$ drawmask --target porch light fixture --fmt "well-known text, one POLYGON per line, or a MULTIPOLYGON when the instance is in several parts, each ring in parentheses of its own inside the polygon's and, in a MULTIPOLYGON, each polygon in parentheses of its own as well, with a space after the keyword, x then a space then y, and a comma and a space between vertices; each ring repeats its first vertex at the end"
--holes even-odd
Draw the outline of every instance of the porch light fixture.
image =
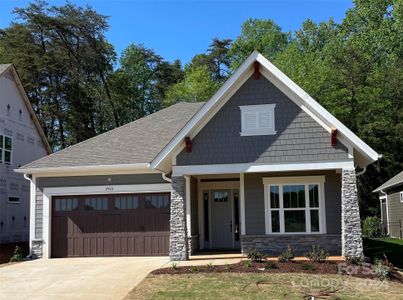
POLYGON ((186 153, 190 153, 192 150, 192 145, 190 137, 185 137, 185 151, 186 153))
POLYGON ((337 136, 338 130, 336 129, 332 129, 331 132, 331 146, 334 146, 332 147, 336 146, 337 142, 337 136))

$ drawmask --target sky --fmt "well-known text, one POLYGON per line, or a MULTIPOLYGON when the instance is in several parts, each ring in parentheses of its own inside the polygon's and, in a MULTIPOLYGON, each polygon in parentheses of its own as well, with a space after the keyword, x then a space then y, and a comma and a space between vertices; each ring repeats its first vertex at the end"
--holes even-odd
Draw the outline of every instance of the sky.
MULTIPOLYGON (((195 0, 180 1, 162 0, 158 1, 122 0, 69 0, 81 6, 89 4, 98 12, 109 17, 110 28, 106 34, 107 39, 113 44, 118 55, 131 43, 143 44, 167 60, 172 61, 178 58, 184 63, 189 62, 194 55, 205 52, 213 37, 234 39, 239 35, 242 23, 249 18, 257 18, 272 19, 285 31, 294 31, 300 28, 302 22, 308 18, 316 22, 326 21, 332 16, 337 23, 342 20, 347 9, 352 7, 352 0, 266 0, 254 1, 240 0, 236 1, 224 0, 219 1, 195 0)), ((0 0, 0 28, 7 27, 15 17, 11 12, 14 7, 25 7, 31 1, 23 0, 0 0)), ((47 0, 48 4, 63 5, 65 1, 57 0, 47 0)))

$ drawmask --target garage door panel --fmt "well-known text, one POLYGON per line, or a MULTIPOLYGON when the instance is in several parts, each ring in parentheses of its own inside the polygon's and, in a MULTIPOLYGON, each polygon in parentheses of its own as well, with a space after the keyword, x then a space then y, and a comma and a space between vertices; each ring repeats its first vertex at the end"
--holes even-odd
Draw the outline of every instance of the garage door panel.
POLYGON ((53 198, 52 221, 52 257, 106 256, 147 255, 167 255, 169 247, 169 206, 167 202, 169 194, 159 194, 154 195, 107 195, 85 196, 59 196, 53 198))

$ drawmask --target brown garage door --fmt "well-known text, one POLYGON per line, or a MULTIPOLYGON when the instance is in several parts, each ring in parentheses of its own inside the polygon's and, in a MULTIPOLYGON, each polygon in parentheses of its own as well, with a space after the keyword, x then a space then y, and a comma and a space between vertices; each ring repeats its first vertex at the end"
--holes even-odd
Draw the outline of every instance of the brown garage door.
POLYGON ((168 255, 169 243, 169 231, 170 193, 161 194, 131 194, 68 196, 58 196, 52 198, 52 222, 51 257, 109 256, 115 256, 168 255))

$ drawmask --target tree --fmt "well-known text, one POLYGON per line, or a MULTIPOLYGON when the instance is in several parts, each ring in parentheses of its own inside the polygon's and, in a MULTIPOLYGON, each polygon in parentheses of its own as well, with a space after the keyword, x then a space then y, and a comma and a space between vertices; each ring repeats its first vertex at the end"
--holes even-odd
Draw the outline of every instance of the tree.
POLYGON ((219 88, 219 83, 213 80, 210 75, 210 72, 207 66, 201 66, 197 67, 189 67, 185 70, 184 79, 180 82, 172 86, 167 92, 165 101, 166 105, 171 105, 181 101, 190 102, 194 102, 205 101, 209 99, 215 92, 219 88))
POLYGON ((271 20, 253 19, 249 19, 243 23, 240 35, 233 42, 229 50, 229 55, 231 63, 231 67, 234 71, 254 50, 257 50, 270 60, 274 60, 278 53, 282 52, 286 47, 290 38, 290 34, 282 32, 281 28, 271 20))
POLYGON ((4 30, 0 38, 0 45, 7 50, 1 59, 5 62, 12 62, 16 67, 35 111, 39 118, 46 134, 53 149, 59 149, 94 136, 99 130, 96 124, 104 122, 98 118, 102 115, 96 110, 99 101, 108 102, 107 109, 114 118, 114 126, 118 125, 117 115, 110 97, 106 79, 108 73, 112 71, 115 55, 113 48, 105 39, 104 33, 108 28, 107 17, 97 14, 91 7, 82 8, 69 3, 61 7, 50 6, 44 2, 39 1, 31 4, 26 8, 18 8, 14 10, 18 22, 13 23, 4 30), (90 94, 96 90, 98 94, 90 94))
POLYGON ((231 39, 222 39, 214 38, 208 48, 207 53, 203 54, 198 54, 193 57, 188 67, 194 68, 203 66, 207 66, 211 74, 212 79, 222 84, 228 77, 230 73, 230 60, 228 54, 229 48, 231 44, 231 39))

